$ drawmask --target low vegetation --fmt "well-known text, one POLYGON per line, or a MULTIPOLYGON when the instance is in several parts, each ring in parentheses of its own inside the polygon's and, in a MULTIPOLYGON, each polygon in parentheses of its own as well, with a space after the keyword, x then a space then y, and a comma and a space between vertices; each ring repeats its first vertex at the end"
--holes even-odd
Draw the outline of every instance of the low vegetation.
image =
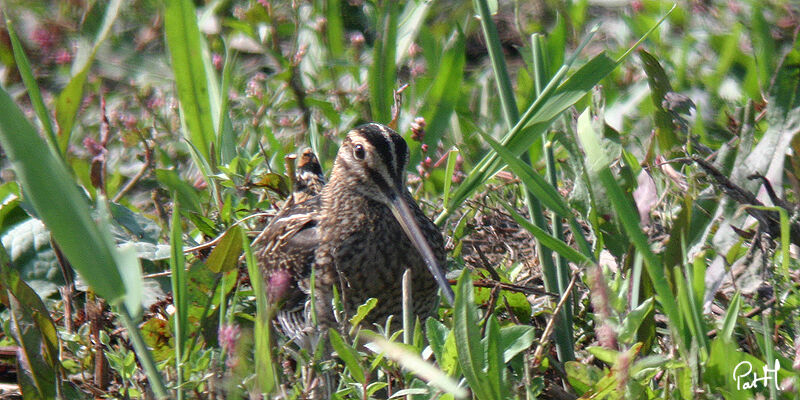
POLYGON ((798 272, 800 177, 800 7, 788 1, 634 1, 629 4, 598 1, 249 1, 6 1, 0 31, 0 234, 1 366, 15 386, 0 395, 25 399, 142 398, 309 398, 326 382, 333 398, 488 399, 800 398, 800 276, 798 272), (262 280, 250 245, 287 197, 293 177, 290 154, 311 146, 328 171, 341 139, 350 128, 370 120, 392 125, 411 147, 408 189, 445 234, 455 305, 442 303, 435 318, 404 322, 402 331, 359 323, 373 302, 315 350, 300 349, 272 325, 271 285, 262 280), (328 344, 337 357, 322 354, 328 344))

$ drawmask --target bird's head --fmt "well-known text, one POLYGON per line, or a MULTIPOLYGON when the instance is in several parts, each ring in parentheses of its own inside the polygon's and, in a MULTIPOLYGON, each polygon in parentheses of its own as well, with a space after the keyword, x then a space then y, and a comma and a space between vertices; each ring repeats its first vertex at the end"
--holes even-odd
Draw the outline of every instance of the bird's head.
POLYGON ((409 157, 409 149, 404 139, 389 127, 375 123, 370 123, 352 129, 347 135, 337 155, 329 184, 332 196, 342 195, 334 192, 340 190, 358 194, 387 206, 404 231, 425 261, 427 266, 451 304, 453 300, 453 292, 446 280, 443 272, 438 264, 427 240, 420 230, 416 215, 408 203, 405 184, 406 169, 409 157))

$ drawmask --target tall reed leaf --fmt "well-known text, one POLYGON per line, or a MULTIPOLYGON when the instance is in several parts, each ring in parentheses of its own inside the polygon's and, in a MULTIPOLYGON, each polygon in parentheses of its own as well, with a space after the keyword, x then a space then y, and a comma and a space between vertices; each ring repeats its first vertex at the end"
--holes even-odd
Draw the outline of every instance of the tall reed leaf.
POLYGON ((180 103, 185 136, 205 160, 209 160, 210 152, 215 136, 205 65, 200 55, 202 51, 201 37, 197 22, 197 18, 194 3, 189 0, 170 0, 166 2, 165 23, 166 38, 172 63, 172 67, 180 103))

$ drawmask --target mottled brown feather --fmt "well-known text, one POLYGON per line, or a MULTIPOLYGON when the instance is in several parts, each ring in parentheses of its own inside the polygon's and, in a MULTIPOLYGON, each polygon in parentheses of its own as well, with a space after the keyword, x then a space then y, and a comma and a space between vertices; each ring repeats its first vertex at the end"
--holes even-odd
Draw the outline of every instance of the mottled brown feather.
MULTIPOLYGON (((331 303, 334 284, 340 293, 346 319, 354 315, 356 308, 372 297, 378 299, 378 304, 367 317, 366 323, 383 323, 390 314, 399 317, 402 311, 402 276, 407 267, 412 271, 413 310, 422 320, 433 313, 438 285, 431 277, 423 259, 395 218, 382 195, 388 186, 396 187, 404 182, 408 150, 402 138, 384 125, 370 124, 356 128, 349 133, 338 153, 329 182, 325 182, 315 156, 309 151, 303 152, 298 169, 298 183, 301 169, 307 173, 288 203, 268 225, 258 255, 267 283, 274 274, 288 272, 293 280, 278 318, 287 334, 296 338, 301 337, 310 329, 308 300, 310 271, 315 270, 318 329, 336 325, 331 303), (367 152, 364 158, 355 157, 356 146, 367 152)), ((407 205, 440 266, 445 264, 444 241, 439 230, 419 208, 407 189, 402 187, 399 194, 407 205)))

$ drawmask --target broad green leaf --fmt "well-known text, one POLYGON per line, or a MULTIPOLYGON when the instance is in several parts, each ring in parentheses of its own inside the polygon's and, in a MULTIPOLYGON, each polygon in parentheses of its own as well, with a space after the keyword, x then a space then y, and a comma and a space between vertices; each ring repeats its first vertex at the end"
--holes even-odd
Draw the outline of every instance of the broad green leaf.
POLYGON ((55 398, 60 383, 57 366, 58 360, 58 341, 55 326, 49 315, 48 310, 33 290, 21 280, 16 272, 9 267, 10 259, 4 248, 0 247, 0 288, 4 292, 0 296, 10 312, 10 317, 5 326, 6 335, 13 338, 17 345, 18 380, 26 398, 43 399, 55 398))
POLYGON ((365 303, 358 306, 356 313, 350 320, 351 328, 350 335, 354 334, 355 328, 359 325, 372 309, 377 305, 378 301, 376 298, 369 298, 365 303))
POLYGON ((585 364, 575 361, 570 361, 565 364, 565 373, 566 371, 568 381, 577 394, 582 395, 589 391, 596 383, 600 381, 605 374, 603 370, 591 364, 585 364))
POLYGON ((174 349, 170 344, 173 338, 173 334, 168 321, 161 318, 151 318, 140 325, 140 329, 145 342, 151 350, 156 362, 161 362, 172 359, 175 356, 174 349))
POLYGON ((508 398, 504 375, 504 369, 503 352, 499 344, 500 338, 500 331, 498 323, 495 316, 491 315, 487 321, 486 338, 486 359, 487 361, 486 374, 487 381, 495 399, 503 399, 508 398))
POLYGON ((2 237, 2 244, 8 252, 12 262, 11 266, 30 287, 42 298, 46 298, 58 292, 58 286, 64 284, 63 275, 54 251, 51 246, 51 234, 39 219, 29 218, 9 229, 2 237))
POLYGON ((5 110, 0 116, 0 143, 8 156, 23 188, 23 192, 47 227, 69 261, 93 289, 112 304, 120 301, 125 294, 125 287, 112 255, 113 247, 108 237, 104 237, 96 222, 91 218, 85 197, 81 195, 64 165, 53 154, 5 91, 0 89, 0 109, 5 110))
POLYGON ((451 376, 456 376, 458 369, 458 359, 455 347, 455 335, 445 325, 433 318, 426 319, 426 330, 428 341, 433 351, 440 368, 446 373, 451 376))
POLYGON ((620 343, 631 344, 635 339, 640 326, 645 319, 652 310, 653 306, 653 297, 647 299, 632 310, 626 315, 622 323, 622 326, 618 334, 618 339, 620 343))
POLYGON ((359 361, 359 356, 355 349, 346 343, 335 329, 330 328, 328 332, 331 345, 336 352, 338 356, 342 360, 349 370, 354 379, 363 385, 366 381, 364 371, 359 361))
POLYGON ((239 258, 242 252, 242 240, 241 242, 242 228, 238 225, 232 225, 222 236, 219 242, 214 248, 206 261, 206 263, 210 270, 216 273, 225 272, 229 271, 237 267, 239 258))
POLYGON ((503 353, 503 362, 506 363, 510 362, 516 355, 528 349, 536 338, 536 334, 535 330, 532 326, 518 325, 512 325, 500 329, 499 346, 503 353))

